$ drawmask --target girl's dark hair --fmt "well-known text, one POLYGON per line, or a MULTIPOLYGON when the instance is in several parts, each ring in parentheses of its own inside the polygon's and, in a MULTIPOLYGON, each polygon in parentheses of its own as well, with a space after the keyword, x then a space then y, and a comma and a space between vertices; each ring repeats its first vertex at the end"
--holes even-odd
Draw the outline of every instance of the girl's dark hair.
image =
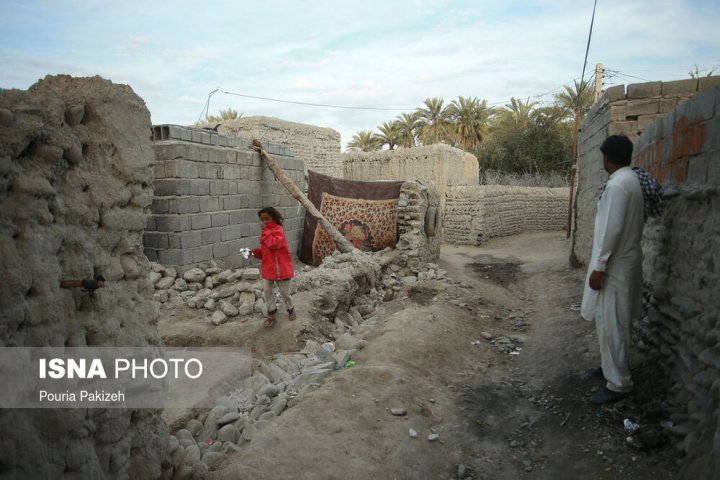
POLYGON ((276 224, 282 225, 284 218, 282 214, 274 207, 266 207, 258 211, 258 218, 264 213, 269 215, 273 220, 276 224))

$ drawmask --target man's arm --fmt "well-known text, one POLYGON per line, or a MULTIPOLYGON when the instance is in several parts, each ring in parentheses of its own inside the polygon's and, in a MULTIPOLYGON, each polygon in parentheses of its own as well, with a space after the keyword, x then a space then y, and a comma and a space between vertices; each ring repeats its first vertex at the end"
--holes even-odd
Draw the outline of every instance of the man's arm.
POLYGON ((614 185, 608 185, 598 206, 597 219, 596 225, 597 229, 595 233, 597 245, 599 246, 598 255, 592 266, 593 270, 588 281, 590 288, 600 290, 607 264, 622 235, 627 207, 628 197, 626 192, 614 185))

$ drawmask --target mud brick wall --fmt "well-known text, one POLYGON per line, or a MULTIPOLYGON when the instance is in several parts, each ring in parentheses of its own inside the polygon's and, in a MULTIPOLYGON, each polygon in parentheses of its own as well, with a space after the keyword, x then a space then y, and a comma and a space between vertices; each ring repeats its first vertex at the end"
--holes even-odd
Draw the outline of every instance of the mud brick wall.
POLYGON ((461 186, 450 188, 446 193, 444 228, 445 242, 466 245, 478 245, 494 237, 506 236, 529 231, 560 230, 567 224, 567 216, 569 188, 520 187, 500 186, 461 186))
POLYGON ((341 137, 339 132, 330 128, 326 128, 263 116, 251 116, 222 122, 218 130, 222 134, 249 139, 257 138, 263 143, 273 143, 289 147, 294 151, 295 157, 305 162, 305 168, 333 177, 342 178, 343 170, 341 151, 341 137))
MULTIPOLYGON (((270 206, 278 208, 285 217, 284 227, 291 252, 295 254, 301 241, 304 211, 297 201, 275 180, 272 172, 263 165, 259 155, 249 148, 249 140, 226 136, 204 130, 165 125, 154 127, 153 144, 156 160, 153 167, 155 178, 155 193, 144 237, 145 253, 150 260, 174 267, 181 273, 202 262, 213 259, 226 268, 242 267, 248 262, 238 253, 241 248, 256 248, 259 244, 260 226, 257 215, 259 208, 270 206)), ((274 144, 262 144, 265 148, 300 188, 304 188, 304 162, 295 158, 291 149, 274 144)))
POLYGON ((580 264, 587 264, 591 254, 595 212, 600 189, 608 179, 602 165, 602 155, 599 150, 602 143, 609 135, 624 134, 635 142, 640 134, 656 121, 679 105, 698 93, 720 85, 720 76, 709 77, 668 82, 651 82, 636 84, 614 86, 606 90, 588 113, 582 124, 578 139, 577 172, 574 195, 572 234, 573 242, 573 255, 580 264))
POLYGON ((643 273, 652 305, 647 317, 639 325, 641 338, 669 381, 669 422, 664 425, 675 437, 678 448, 686 454, 681 474, 681 478, 720 478, 720 306, 718 287, 720 283, 720 144, 720 86, 689 99, 645 129, 637 141, 634 162, 653 173, 662 183, 666 191, 664 200, 665 210, 662 219, 650 219, 645 227, 643 243, 644 260, 643 273))
MULTIPOLYGON (((143 101, 129 87, 96 77, 48 76, 25 91, 7 90, 0 93, 0 268, 4 277, 0 285, 0 346, 47 346, 60 347, 161 345, 157 330, 158 306, 151 300, 154 288, 148 281, 149 263, 143 252, 142 235, 152 197, 151 165, 154 159, 149 138, 150 115, 143 101), (96 292, 94 301, 79 288, 59 288, 62 280, 81 280, 101 273, 106 279, 106 286, 96 292)), ((158 478, 168 438, 168 429, 157 410, 99 409, 0 409, 0 477, 9 479, 158 478)))
MULTIPOLYGON (((478 161, 474 155, 446 145, 438 144, 422 147, 375 152, 348 152, 343 154, 344 178, 349 180, 366 181, 395 180, 423 180, 432 182, 442 194, 451 186, 464 185, 478 185, 479 181, 478 161)), ((440 201, 444 203, 444 194, 440 201)))

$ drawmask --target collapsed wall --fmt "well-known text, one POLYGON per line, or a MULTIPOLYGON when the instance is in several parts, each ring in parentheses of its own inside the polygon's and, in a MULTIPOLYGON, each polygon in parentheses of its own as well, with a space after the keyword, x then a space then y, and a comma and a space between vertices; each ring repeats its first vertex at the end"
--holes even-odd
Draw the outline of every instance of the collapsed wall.
POLYGON ((669 383, 669 421, 664 424, 665 428, 677 437, 677 448, 687 455, 681 471, 681 478, 720 478, 720 317, 720 303, 717 296, 717 286, 720 282, 717 256, 720 232, 720 86, 689 99, 645 129, 637 141, 634 162, 652 173, 663 185, 666 191, 664 201, 665 211, 661 219, 650 219, 645 226, 643 242, 643 273, 652 305, 648 316, 640 325, 641 338, 647 347, 647 355, 654 359, 669 383))
POLYGON ((445 216, 445 238, 448 243, 468 245, 478 245, 494 237, 507 236, 529 231, 560 230, 566 225, 569 188, 514 187, 506 186, 461 186, 450 188, 446 193, 445 216))
POLYGON ((263 144, 272 142, 292 148, 297 158, 302 159, 305 163, 305 168, 333 177, 342 178, 343 174, 343 168, 341 154, 341 134, 334 129, 287 121, 276 118, 264 116, 250 116, 233 120, 223 121, 218 128, 218 133, 249 139, 259 139, 263 144))
POLYGON ((587 114, 578 136, 577 180, 574 193, 574 216, 572 228, 573 254, 579 263, 586 265, 590 258, 596 206, 600 190, 608 178, 602 164, 602 155, 599 150, 603 141, 610 135, 623 134, 635 141, 642 132, 654 122, 694 95, 712 88, 720 83, 720 76, 667 82, 652 82, 627 85, 627 91, 624 85, 613 86, 605 91, 587 114))
POLYGON ((436 144, 428 146, 373 152, 347 152, 343 154, 344 178, 349 180, 364 181, 399 180, 423 180, 430 181, 435 184, 443 195, 449 187, 461 185, 477 185, 479 181, 478 161, 474 155, 459 149, 442 144, 436 144))
MULTIPOLYGON (((258 248, 261 231, 257 213, 260 208, 271 206, 277 208, 286 219, 283 225, 291 253, 296 254, 301 240, 305 211, 274 177, 271 171, 264 166, 259 154, 251 149, 249 140, 217 134, 211 131, 167 125, 153 127, 153 147, 157 160, 153 167, 155 178, 155 193, 144 237, 145 253, 151 261, 157 261, 162 265, 175 267, 181 274, 200 263, 213 260, 225 268, 234 268, 249 264, 239 253, 241 248, 258 248)), ((303 162, 295 158, 291 149, 275 144, 262 144, 300 189, 304 186, 303 162)))
MULTIPOLYGON (((0 94, 0 267, 6 277, 0 283, 0 346, 137 346, 161 344, 156 327, 158 309, 150 299, 153 290, 147 279, 150 264, 143 254, 142 234, 153 193, 151 166, 154 159, 150 141, 150 115, 144 103, 129 87, 98 78, 47 77, 25 91, 7 90, 0 94), (82 280, 100 274, 106 279, 106 287, 97 291, 93 300, 79 289, 60 289, 61 280, 82 280)), ((156 410, 98 409, 0 409, 0 451, 0 475, 4 478, 159 478, 162 457, 168 438, 167 427, 156 410)))

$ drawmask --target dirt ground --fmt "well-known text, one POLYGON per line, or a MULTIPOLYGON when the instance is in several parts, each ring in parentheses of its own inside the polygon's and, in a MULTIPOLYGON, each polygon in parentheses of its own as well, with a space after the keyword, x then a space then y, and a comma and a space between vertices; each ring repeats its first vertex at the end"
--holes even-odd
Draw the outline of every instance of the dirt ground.
MULTIPOLYGON (((578 315, 584 273, 568 266, 568 243, 563 232, 526 234, 494 240, 480 247, 444 246, 439 264, 458 285, 435 281, 421 282, 385 305, 380 319, 367 337, 368 345, 354 357, 358 365, 335 372, 322 385, 310 386, 289 403, 291 407, 264 429, 212 478, 235 479, 453 479, 654 479, 675 478, 675 455, 656 428, 653 406, 651 366, 634 360, 639 395, 612 406, 595 407, 587 399, 603 381, 583 379, 581 373, 599 364, 593 325, 578 315), (638 420, 641 425, 642 450, 626 442, 622 419, 638 420), (406 416, 391 416, 390 408, 406 408, 406 416), (427 438, 432 432, 440 436, 433 442, 427 438), (410 437, 410 428, 417 432, 417 438, 410 437)), ((299 320, 291 323, 281 317, 274 329, 262 329, 259 319, 210 327, 197 317, 201 312, 181 309, 164 313, 160 323, 161 333, 169 345, 249 345, 257 356, 301 348, 303 332, 314 327, 306 317, 306 297, 298 295, 299 320)))

